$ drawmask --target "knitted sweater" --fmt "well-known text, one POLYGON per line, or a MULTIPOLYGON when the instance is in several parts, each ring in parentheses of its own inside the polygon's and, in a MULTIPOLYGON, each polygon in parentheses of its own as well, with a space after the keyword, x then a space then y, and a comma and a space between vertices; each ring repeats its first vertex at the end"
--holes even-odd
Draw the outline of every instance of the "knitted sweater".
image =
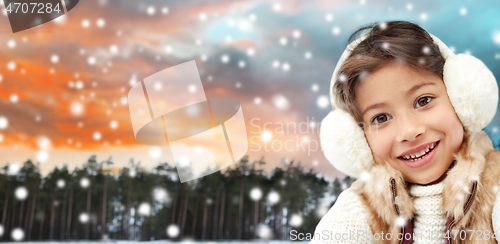
POLYGON ((444 243, 444 237, 447 220, 443 213, 442 208, 441 208, 443 199, 442 198, 443 183, 442 181, 436 184, 425 186, 414 184, 410 185, 410 194, 415 197, 414 204, 416 210, 414 220, 414 227, 413 231, 416 237, 413 242, 414 244, 427 243, 444 243), (435 233, 436 237, 430 239, 431 235, 435 233), (439 238, 436 236, 439 235, 439 238))
MULTIPOLYGON (((368 224, 367 219, 368 213, 359 196, 356 192, 349 188, 342 192, 335 203, 321 220, 317 226, 310 244, 345 243, 376 243, 373 239, 367 237, 373 237, 368 224)), ((415 185, 410 185, 410 194, 415 197, 414 204, 416 211, 414 218, 414 233, 421 233, 424 238, 428 232, 438 232, 444 235, 446 226, 446 218, 442 214, 440 207, 442 203, 442 198, 441 193, 443 189, 443 182, 427 186, 415 185)), ((497 195, 492 214, 494 234, 500 238, 500 194, 497 195)), ((414 243, 444 243, 444 239, 440 238, 428 240, 418 240, 415 238, 414 243)))

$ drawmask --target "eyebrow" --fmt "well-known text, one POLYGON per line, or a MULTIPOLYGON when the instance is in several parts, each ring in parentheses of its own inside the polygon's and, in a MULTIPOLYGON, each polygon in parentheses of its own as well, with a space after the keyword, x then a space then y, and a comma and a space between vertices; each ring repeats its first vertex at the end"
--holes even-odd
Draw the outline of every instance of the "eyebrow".
MULTIPOLYGON (((418 84, 413 87, 406 92, 405 95, 407 97, 414 93, 415 91, 424 86, 429 85, 436 85, 435 83, 429 82, 428 83, 424 83, 418 84)), ((388 105, 385 103, 375 103, 377 104, 373 104, 365 109, 361 114, 361 118, 363 118, 365 113, 371 109, 373 109, 383 107, 388 105)))

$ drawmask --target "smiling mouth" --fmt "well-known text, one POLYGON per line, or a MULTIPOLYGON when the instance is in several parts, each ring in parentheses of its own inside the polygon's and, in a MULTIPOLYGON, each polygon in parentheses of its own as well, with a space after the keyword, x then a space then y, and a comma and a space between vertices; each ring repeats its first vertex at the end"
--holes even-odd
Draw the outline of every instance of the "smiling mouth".
POLYGON ((402 156, 398 157, 398 159, 410 162, 417 161, 427 157, 432 151, 436 148, 440 141, 438 141, 433 144, 432 148, 428 148, 430 149, 424 153, 424 154, 417 157, 411 156, 402 156))

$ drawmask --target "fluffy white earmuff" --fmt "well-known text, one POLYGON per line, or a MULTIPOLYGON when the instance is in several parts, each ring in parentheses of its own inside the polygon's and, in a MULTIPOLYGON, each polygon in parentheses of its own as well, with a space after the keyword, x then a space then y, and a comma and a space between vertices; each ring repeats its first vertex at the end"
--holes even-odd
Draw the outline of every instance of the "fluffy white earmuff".
MULTIPOLYGON (((433 35, 431 35, 433 42, 437 45, 445 61, 443 69, 443 79, 449 98, 456 113, 466 129, 475 132, 480 131, 490 123, 496 113, 498 100, 498 88, 495 77, 482 61, 470 55, 464 54, 454 54, 443 42, 433 35)), ((335 95, 333 91, 334 83, 338 81, 337 73, 340 68, 353 49, 368 36, 365 34, 349 44, 337 63, 330 82, 330 97, 333 109, 322 121, 320 129, 320 142, 325 156, 335 168, 344 174, 359 178, 363 171, 368 171, 375 162, 363 130, 349 113, 336 104, 335 95)))

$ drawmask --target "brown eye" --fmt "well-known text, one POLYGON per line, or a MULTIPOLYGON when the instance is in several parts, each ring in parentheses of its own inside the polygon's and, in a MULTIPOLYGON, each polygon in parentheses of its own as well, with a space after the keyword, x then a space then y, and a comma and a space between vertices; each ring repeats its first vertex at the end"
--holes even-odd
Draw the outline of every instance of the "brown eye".
POLYGON ((426 106, 432 99, 432 97, 426 96, 428 97, 423 97, 417 100, 417 104, 415 105, 422 107, 426 106))
POLYGON ((389 115, 384 114, 380 114, 380 115, 375 116, 371 122, 372 124, 375 123, 384 123, 389 119, 389 115))

